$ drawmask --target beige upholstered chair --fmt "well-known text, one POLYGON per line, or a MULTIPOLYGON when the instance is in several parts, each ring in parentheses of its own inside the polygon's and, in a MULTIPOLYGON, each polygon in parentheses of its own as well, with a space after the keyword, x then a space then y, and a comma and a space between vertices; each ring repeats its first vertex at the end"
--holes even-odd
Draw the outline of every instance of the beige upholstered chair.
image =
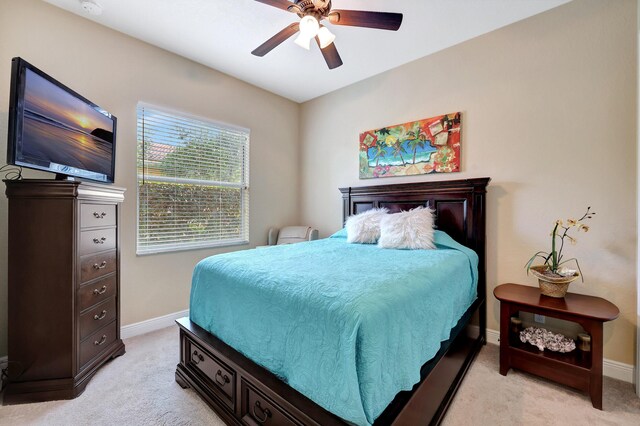
POLYGON ((287 226, 279 230, 276 228, 269 228, 268 245, 276 245, 289 244, 307 241, 318 240, 318 230, 307 226, 287 226))

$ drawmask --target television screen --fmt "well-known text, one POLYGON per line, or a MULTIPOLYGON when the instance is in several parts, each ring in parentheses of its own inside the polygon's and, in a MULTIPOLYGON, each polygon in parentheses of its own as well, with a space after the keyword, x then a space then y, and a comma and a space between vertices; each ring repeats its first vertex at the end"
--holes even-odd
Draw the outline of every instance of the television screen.
POLYGON ((8 150, 8 163, 53 172, 59 176, 70 176, 110 183, 114 181, 114 173, 116 117, 105 111, 20 58, 14 58, 13 62, 8 150))

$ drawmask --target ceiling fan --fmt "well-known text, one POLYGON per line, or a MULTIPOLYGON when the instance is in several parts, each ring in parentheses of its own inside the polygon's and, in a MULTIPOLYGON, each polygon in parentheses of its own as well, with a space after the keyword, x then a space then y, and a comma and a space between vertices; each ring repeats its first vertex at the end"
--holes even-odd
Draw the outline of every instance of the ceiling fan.
POLYGON ((397 31, 400 27, 404 16, 399 13, 347 10, 332 10, 332 0, 255 0, 257 1, 296 14, 301 18, 300 22, 292 23, 253 51, 253 55, 262 57, 299 31, 301 33, 294 42, 309 51, 311 39, 315 39, 329 68, 333 69, 343 65, 342 60, 334 44, 335 37, 328 28, 322 25, 321 21, 326 19, 330 24, 361 27, 397 31))

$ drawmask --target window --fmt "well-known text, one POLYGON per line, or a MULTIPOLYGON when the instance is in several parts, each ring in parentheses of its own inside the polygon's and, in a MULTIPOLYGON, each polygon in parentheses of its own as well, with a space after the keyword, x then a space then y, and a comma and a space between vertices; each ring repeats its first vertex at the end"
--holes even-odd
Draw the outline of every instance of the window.
POLYGON ((140 104, 137 109, 138 187, 138 211, 137 254, 144 254, 248 243, 249 198, 248 194, 249 160, 249 130, 221 124, 140 104))

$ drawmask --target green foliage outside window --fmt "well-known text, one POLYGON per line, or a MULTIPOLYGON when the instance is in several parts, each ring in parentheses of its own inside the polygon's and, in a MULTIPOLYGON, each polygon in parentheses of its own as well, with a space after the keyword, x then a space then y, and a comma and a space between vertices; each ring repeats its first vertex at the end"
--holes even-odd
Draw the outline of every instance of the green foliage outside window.
POLYGON ((139 210, 140 217, 148 217, 146 224, 140 223, 138 239, 146 244, 159 244, 176 240, 178 236, 183 241, 198 241, 204 239, 224 240, 240 234, 242 222, 241 212, 242 208, 241 191, 238 189, 199 185, 164 183, 149 181, 144 182, 140 181, 139 188, 139 196, 141 200, 146 198, 147 203, 140 203, 139 210), (167 227, 171 227, 171 233, 167 233, 167 227))

